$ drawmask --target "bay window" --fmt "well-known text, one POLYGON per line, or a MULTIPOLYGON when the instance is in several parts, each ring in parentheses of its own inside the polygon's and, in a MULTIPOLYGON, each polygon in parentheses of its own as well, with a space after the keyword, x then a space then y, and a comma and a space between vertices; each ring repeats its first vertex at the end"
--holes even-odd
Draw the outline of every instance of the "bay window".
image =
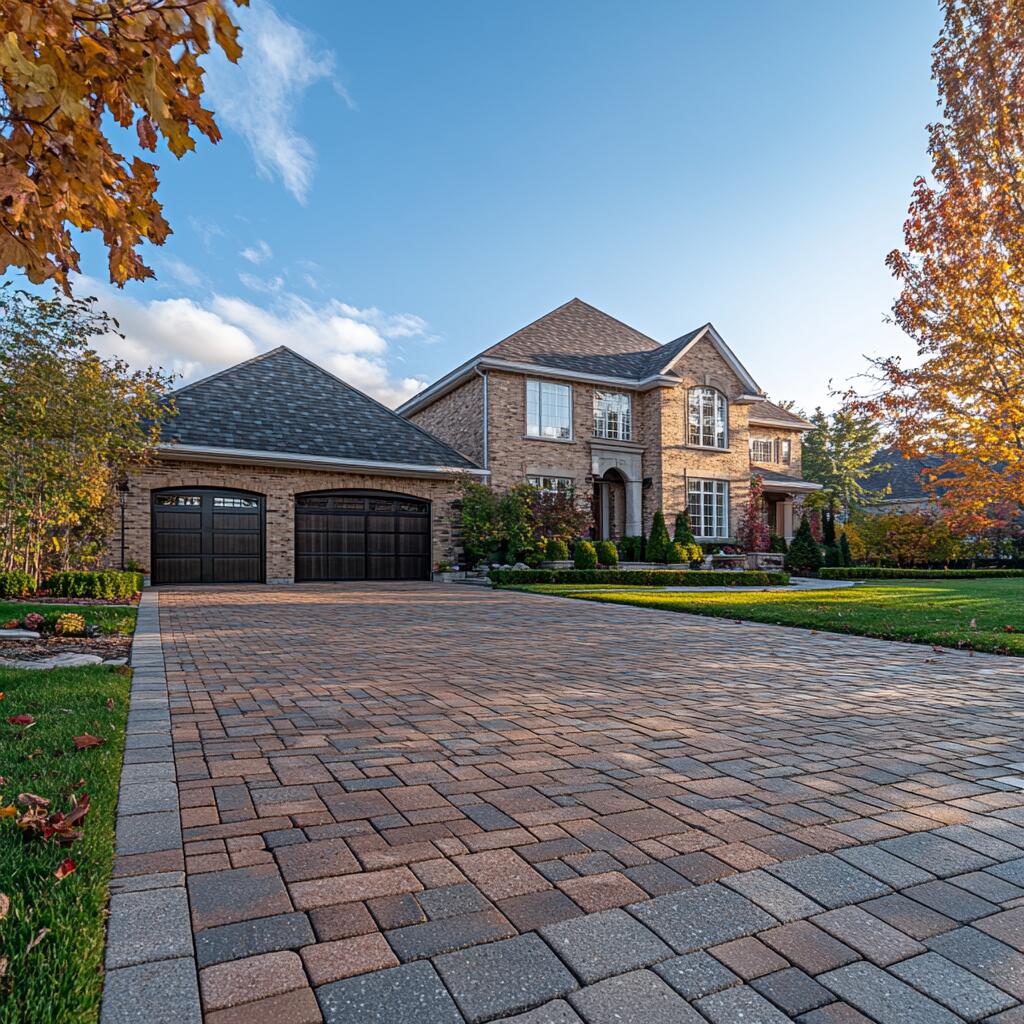
POLYGON ((527 416, 526 436, 546 439, 567 440, 572 438, 572 413, 571 386, 538 380, 526 380, 527 416))
POLYGON ((728 508, 729 482, 713 480, 691 479, 688 482, 688 506, 691 524, 695 537, 705 539, 721 539, 729 536, 728 508))
POLYGON ((631 398, 629 394, 617 392, 595 390, 593 399, 594 421, 594 433, 596 437, 626 441, 631 440, 631 398))
POLYGON ((728 444, 728 404, 724 394, 711 387, 690 388, 688 399, 688 444, 697 446, 726 449, 728 444))

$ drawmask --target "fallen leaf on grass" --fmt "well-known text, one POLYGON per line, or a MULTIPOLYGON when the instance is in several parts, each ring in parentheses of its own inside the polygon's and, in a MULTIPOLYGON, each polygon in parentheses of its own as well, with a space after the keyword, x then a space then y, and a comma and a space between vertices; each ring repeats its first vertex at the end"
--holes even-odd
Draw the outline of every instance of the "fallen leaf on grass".
POLYGON ((113 710, 114 706, 114 702, 113 698, 109 698, 105 701, 107 710, 113 710))
POLYGON ((37 933, 26 947, 25 951, 26 955, 29 952, 44 939, 51 929, 44 927, 37 933))
POLYGON ((18 714, 20 715, 11 716, 7 718, 8 724, 28 726, 34 724, 35 720, 33 716, 29 714, 18 714))
POLYGON ((37 806, 43 808, 48 808, 51 804, 50 800, 39 795, 28 792, 23 792, 18 795, 17 803, 25 807, 37 806))
POLYGON ((59 882, 76 870, 76 863, 69 857, 62 862, 54 873, 54 876, 59 882))
POLYGON ((5 698, 5 692, 1 691, 0 692, 0 700, 6 699, 5 698))
POLYGON ((0 980, 2 980, 6 974, 8 966, 9 961, 7 957, 0 957, 0 980))
POLYGON ((72 738, 76 749, 80 751, 86 749, 99 746, 103 744, 106 740, 88 733, 83 734, 72 738))
POLYGON ((15 816, 18 812, 16 806, 13 804, 5 806, 0 806, 0 818, 15 816))
POLYGON ((0 893, 0 921, 2 921, 8 914, 10 906, 10 899, 6 894, 0 893))

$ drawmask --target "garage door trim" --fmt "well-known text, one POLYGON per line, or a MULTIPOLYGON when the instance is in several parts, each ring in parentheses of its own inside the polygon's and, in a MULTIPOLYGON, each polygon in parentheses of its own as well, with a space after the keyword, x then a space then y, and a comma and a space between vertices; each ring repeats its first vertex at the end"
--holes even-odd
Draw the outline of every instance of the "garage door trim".
POLYGON ((150 494, 151 577, 154 585, 168 584, 201 585, 220 583, 266 582, 266 496, 250 490, 203 485, 154 488, 150 494), (235 508, 234 514, 256 519, 256 528, 216 527, 214 519, 232 515, 231 505, 219 509, 215 504, 215 499, 256 501, 256 511, 235 508), (177 534, 190 535, 198 539, 198 552, 160 555, 160 537, 177 534), (216 560, 229 561, 242 558, 255 563, 256 573, 245 573, 245 579, 219 579, 215 564, 216 560), (190 557, 199 562, 198 578, 172 579, 158 566, 161 558, 166 562, 181 561, 190 557), (217 540, 228 537, 254 534, 257 540, 257 554, 252 554, 217 551, 217 540), (198 519, 198 525, 161 526, 161 516, 190 515, 193 523, 198 519), (181 506, 161 505, 160 499, 199 497, 199 503, 181 506))

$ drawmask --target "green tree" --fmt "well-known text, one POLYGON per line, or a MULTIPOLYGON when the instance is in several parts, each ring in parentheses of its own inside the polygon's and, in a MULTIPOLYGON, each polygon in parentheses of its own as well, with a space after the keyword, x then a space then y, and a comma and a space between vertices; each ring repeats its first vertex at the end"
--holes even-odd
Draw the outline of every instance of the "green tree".
POLYGON ((673 541, 686 545, 695 543, 695 537, 693 533, 688 510, 685 509, 677 513, 675 524, 673 541))
POLYGON ((537 491, 530 484, 521 484, 511 488, 498 499, 498 518, 501 540, 505 560, 512 562, 519 561, 528 557, 536 550, 537 542, 534 527, 533 506, 537 491))
POLYGON ((822 567, 823 559, 821 548, 813 536, 806 512, 801 518, 801 522, 785 556, 785 567, 792 572, 799 574, 807 574, 814 573, 822 567))
POLYGON ((659 510, 654 514, 651 532, 646 544, 646 559, 651 562, 665 563, 669 557, 671 541, 667 529, 663 512, 659 510))
POLYGON ((21 569, 39 577, 51 569, 60 569, 98 554, 111 523, 116 483, 135 467, 148 461, 159 438, 160 426, 168 411, 159 401, 171 381, 158 370, 131 371, 122 359, 102 359, 90 345, 95 338, 117 332, 114 320, 94 308, 94 300, 47 299, 5 286, 0 287, 0 569, 21 569))
POLYGON ((853 560, 849 542, 845 529, 840 536, 839 547, 841 560, 840 564, 843 566, 853 566, 853 560))
POLYGON ((474 563, 490 557, 497 549, 501 540, 498 516, 498 493, 488 486, 468 479, 463 482, 461 499, 460 520, 463 547, 470 561, 474 563))
POLYGON ((853 511, 877 502, 888 490, 871 490, 868 483, 873 475, 889 467, 885 463, 872 463, 881 447, 881 424, 878 418, 846 406, 829 415, 819 407, 809 418, 815 427, 805 435, 801 445, 802 471, 804 478, 822 485, 824 491, 807 499, 810 506, 821 509, 825 520, 840 512, 846 519, 853 511))

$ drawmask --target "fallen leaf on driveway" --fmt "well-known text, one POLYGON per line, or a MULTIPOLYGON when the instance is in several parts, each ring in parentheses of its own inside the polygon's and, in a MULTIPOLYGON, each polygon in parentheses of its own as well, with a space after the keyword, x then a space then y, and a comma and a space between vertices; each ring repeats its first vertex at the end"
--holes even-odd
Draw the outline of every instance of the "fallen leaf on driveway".
POLYGON ((29 714, 18 714, 20 715, 11 716, 7 718, 8 723, 14 725, 21 725, 28 726, 34 724, 35 718, 29 714))
POLYGON ((59 881, 62 880, 76 870, 76 863, 69 857, 62 862, 54 873, 55 878, 59 881))
POLYGON ((73 737, 73 740, 76 750, 82 750, 102 745, 106 740, 87 733, 73 737))

